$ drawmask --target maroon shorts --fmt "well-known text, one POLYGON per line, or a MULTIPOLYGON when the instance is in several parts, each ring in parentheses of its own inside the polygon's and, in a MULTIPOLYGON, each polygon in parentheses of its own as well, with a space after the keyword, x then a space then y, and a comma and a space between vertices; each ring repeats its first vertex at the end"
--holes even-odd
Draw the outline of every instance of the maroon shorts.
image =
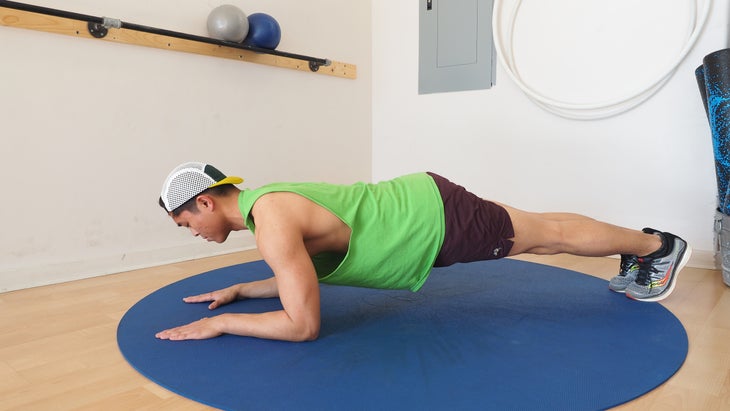
POLYGON ((514 237, 514 232, 511 220, 506 210, 499 205, 481 198, 441 176, 428 172, 435 182, 440 192, 444 204, 445 226, 445 236, 443 244, 434 264, 436 267, 449 265, 459 262, 467 262, 502 258, 508 255, 513 243, 510 239, 514 237))

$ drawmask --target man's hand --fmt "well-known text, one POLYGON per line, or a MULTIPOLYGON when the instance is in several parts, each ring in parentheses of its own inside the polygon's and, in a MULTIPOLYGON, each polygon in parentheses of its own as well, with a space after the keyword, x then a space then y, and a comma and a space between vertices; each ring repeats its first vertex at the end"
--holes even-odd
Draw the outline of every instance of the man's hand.
POLYGON ((211 292, 183 298, 184 302, 188 303, 213 302, 207 307, 211 310, 239 299, 239 292, 240 284, 238 284, 224 289, 211 292))
POLYGON ((223 334, 218 323, 221 316, 215 316, 217 317, 205 318, 186 325, 162 331, 156 334, 156 338, 162 339, 173 340, 207 339, 217 337, 223 334))
POLYGON ((270 298, 279 296, 275 277, 272 277, 267 279, 253 282, 237 284, 223 289, 211 292, 183 298, 184 302, 188 303, 213 302, 207 307, 211 310, 240 299, 251 298, 270 298))

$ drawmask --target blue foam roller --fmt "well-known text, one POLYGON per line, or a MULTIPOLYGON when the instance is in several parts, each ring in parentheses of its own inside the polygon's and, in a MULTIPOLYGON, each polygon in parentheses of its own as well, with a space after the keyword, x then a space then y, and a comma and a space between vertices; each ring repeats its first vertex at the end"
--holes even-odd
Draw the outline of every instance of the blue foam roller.
POLYGON ((723 49, 707 55, 703 60, 703 68, 696 70, 696 75, 701 71, 704 75, 704 91, 703 98, 712 134, 718 191, 718 209, 725 214, 730 214, 730 192, 728 191, 730 179, 730 49, 723 49))

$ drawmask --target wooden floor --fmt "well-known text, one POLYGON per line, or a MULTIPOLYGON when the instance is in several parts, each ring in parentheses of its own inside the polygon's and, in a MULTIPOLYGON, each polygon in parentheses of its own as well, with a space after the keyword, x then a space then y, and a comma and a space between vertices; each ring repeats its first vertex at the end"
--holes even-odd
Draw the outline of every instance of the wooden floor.
MULTIPOLYGON (((61 284, 0 294, 0 410, 206 410, 210 408, 172 393, 147 380, 128 365, 116 346, 116 327, 123 314, 136 302, 151 292, 174 281, 212 269, 260 258, 254 250, 240 253, 61 284)), ((730 410, 730 289, 724 285, 718 271, 687 268, 682 272, 675 293, 663 303, 681 320, 688 332, 690 344, 687 360, 678 373, 662 386, 640 398, 616 409, 625 410, 730 410)), ((618 261, 610 258, 583 258, 561 255, 548 257, 530 257, 521 259, 572 269, 608 279, 617 271, 618 261)))

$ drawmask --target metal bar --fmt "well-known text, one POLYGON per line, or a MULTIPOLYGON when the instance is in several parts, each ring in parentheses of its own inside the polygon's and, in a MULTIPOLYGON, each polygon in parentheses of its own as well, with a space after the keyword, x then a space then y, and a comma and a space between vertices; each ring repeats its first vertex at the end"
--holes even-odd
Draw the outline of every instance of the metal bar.
POLYGON ((12 1, 0 0, 0 6, 13 9, 31 12, 65 18, 96 23, 102 23, 103 19, 98 17, 72 12, 39 6, 16 2, 12 1))
POLYGON ((121 28, 153 34, 163 35, 176 38, 229 47, 246 50, 258 53, 267 54, 313 62, 324 66, 329 65, 329 60, 291 53, 268 49, 252 46, 234 42, 219 40, 207 37, 150 27, 122 21, 121 28))

